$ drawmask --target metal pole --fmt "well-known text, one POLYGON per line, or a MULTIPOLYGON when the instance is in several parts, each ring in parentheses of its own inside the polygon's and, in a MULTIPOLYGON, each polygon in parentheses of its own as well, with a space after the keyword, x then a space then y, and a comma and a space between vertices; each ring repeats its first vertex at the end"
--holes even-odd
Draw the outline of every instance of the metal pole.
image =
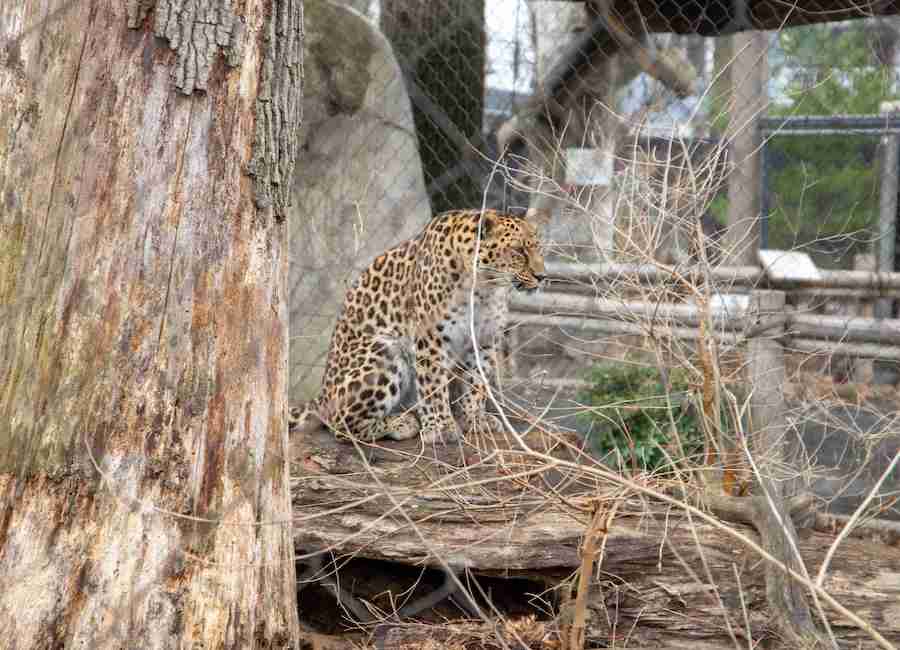
MULTIPOLYGON (((882 137, 883 158, 882 162, 880 192, 880 207, 878 227, 878 249, 877 253, 878 271, 883 272, 894 272, 898 187, 898 170, 900 170, 900 138, 892 133, 882 137)), ((876 317, 890 318, 892 309, 892 301, 888 299, 883 299, 878 302, 876 317)))
MULTIPOLYGON (((877 260, 877 271, 881 273, 894 271, 896 239, 896 228, 898 197, 898 171, 900 171, 900 137, 895 133, 885 133, 881 140, 883 154, 880 185, 877 260)), ((873 365, 873 382, 877 384, 895 383, 897 377, 897 365, 886 360, 880 361, 876 359, 873 365)), ((875 305, 875 317, 883 319, 891 318, 893 313, 893 299, 884 298, 877 301, 875 305)), ((881 106, 881 114, 887 118, 896 117, 900 106, 894 102, 884 102, 881 106)))
POLYGON ((796 134, 806 131, 809 135, 827 133, 861 133, 882 134, 886 132, 897 132, 900 128, 900 114, 895 108, 892 112, 883 112, 879 115, 840 115, 818 116, 769 116, 760 118, 760 128, 764 134, 778 133, 779 135, 796 134))
POLYGON ((769 147, 768 139, 763 135, 761 147, 762 168, 760 177, 761 191, 760 220, 760 248, 765 249, 769 248, 769 215, 770 211, 769 174, 769 169, 771 162, 771 157, 769 147))

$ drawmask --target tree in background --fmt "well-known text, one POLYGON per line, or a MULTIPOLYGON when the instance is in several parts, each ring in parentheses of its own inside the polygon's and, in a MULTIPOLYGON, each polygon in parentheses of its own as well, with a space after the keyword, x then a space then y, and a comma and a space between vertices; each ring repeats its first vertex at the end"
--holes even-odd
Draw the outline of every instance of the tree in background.
MULTIPOLYGON (((775 136, 769 140, 770 248, 806 246, 819 265, 826 267, 848 267, 847 256, 864 250, 871 237, 878 211, 880 157, 877 137, 849 135, 775 136)), ((878 114, 880 102, 896 97, 896 71, 894 65, 897 34, 894 18, 810 26, 781 31, 771 53, 773 80, 784 86, 784 95, 774 97, 769 109, 770 115, 878 114)))
POLYGON ((483 0, 383 0, 381 15, 382 29, 391 42, 401 66, 414 109, 414 116, 424 174, 433 213, 481 204, 481 188, 477 175, 476 154, 471 143, 480 137, 484 104, 486 43, 483 0))

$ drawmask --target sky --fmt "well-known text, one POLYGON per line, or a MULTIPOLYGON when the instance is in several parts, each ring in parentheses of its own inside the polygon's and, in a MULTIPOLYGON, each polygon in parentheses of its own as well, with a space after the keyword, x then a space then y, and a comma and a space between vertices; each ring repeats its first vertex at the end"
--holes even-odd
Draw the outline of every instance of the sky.
POLYGON ((526 0, 491 0, 486 3, 485 16, 488 39, 488 64, 487 87, 529 93, 532 87, 534 54, 531 39, 531 21, 526 0), (516 66, 516 57, 520 64, 516 66))

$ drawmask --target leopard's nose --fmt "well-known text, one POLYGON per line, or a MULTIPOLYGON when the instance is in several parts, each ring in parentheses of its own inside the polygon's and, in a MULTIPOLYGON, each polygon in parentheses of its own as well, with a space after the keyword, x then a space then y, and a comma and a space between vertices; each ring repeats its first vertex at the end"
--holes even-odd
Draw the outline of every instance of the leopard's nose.
POLYGON ((548 277, 544 274, 534 274, 535 279, 540 283, 543 283, 546 279, 548 277))

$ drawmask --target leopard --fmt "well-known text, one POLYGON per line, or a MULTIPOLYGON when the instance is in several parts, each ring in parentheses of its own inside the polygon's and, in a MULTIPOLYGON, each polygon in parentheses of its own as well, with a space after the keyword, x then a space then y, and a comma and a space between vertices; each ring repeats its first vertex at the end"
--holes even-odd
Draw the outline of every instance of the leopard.
POLYGON ((348 289, 330 342, 320 392, 305 409, 293 408, 288 417, 290 428, 296 429, 305 415, 311 412, 336 435, 371 442, 385 438, 401 441, 420 436, 423 442, 444 443, 461 439, 466 431, 500 432, 504 422, 486 410, 489 386, 496 383, 505 343, 510 291, 535 292, 545 280, 545 264, 539 235, 540 221, 490 209, 448 211, 432 218, 418 234, 377 256, 348 289))

